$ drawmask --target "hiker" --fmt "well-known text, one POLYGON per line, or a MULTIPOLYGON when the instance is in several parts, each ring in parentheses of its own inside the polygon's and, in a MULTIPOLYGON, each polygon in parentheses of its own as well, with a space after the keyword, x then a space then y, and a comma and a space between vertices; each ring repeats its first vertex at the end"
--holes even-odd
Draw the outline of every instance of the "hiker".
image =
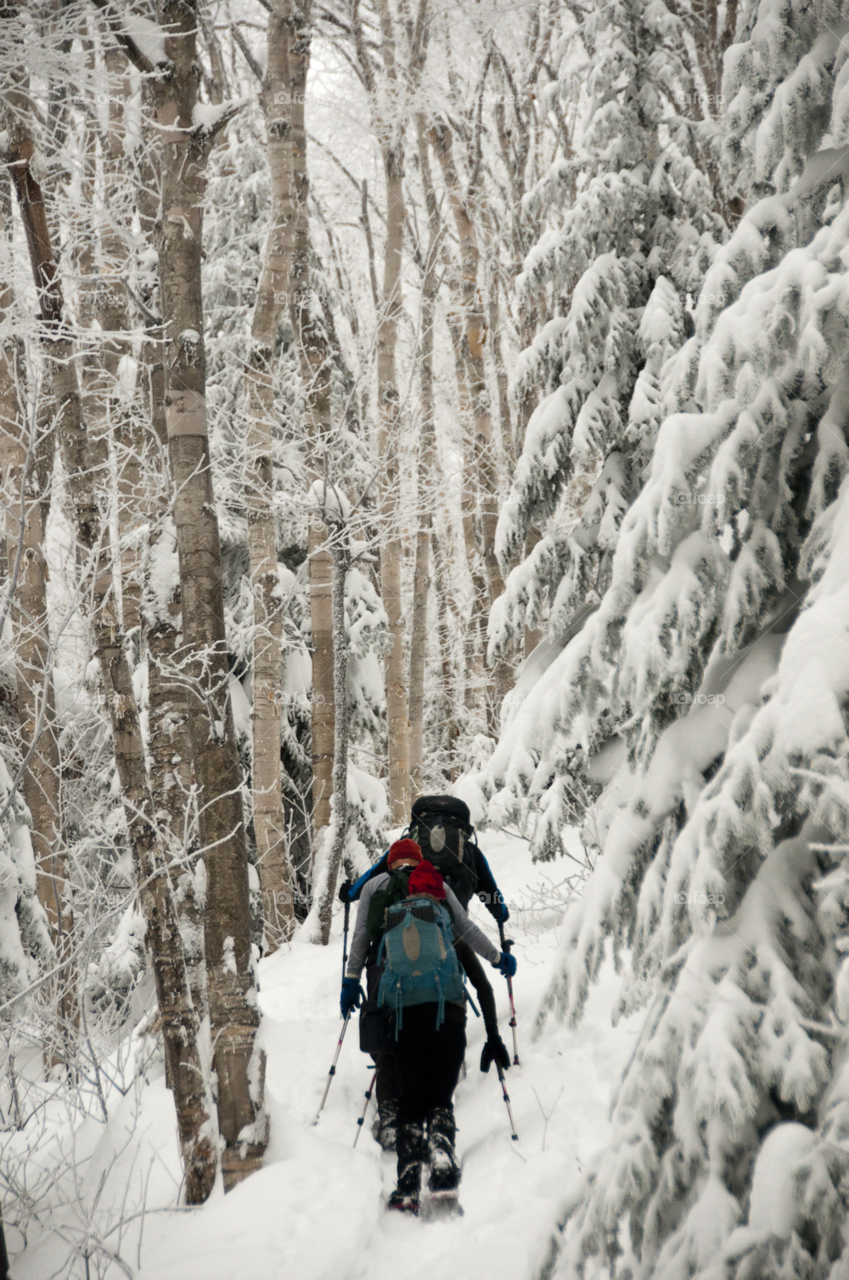
MULTIPOLYGON (((509 912, 486 859, 474 839, 468 806, 462 801, 452 796, 422 796, 413 803, 407 835, 418 843, 424 857, 440 871, 465 910, 472 896, 476 894, 499 924, 507 923, 509 912)), ((370 879, 387 871, 388 850, 371 868, 354 882, 345 881, 338 892, 343 903, 356 901, 370 879)))
MULTIPOLYGON (((464 909, 476 893, 501 927, 509 917, 509 912, 486 859, 474 840, 468 806, 454 796, 421 796, 413 803, 408 834, 418 845, 424 857, 439 870, 464 909)), ((360 1049, 371 1055, 379 1067, 376 1086, 377 1108, 374 1136, 383 1150, 395 1150, 398 1086, 393 1051, 387 1029, 392 1014, 377 1008, 377 991, 380 975, 372 964, 368 969, 367 998, 360 1020, 360 1049)), ((478 996, 488 1039, 498 1060, 509 1065, 509 1056, 499 1037, 491 988, 471 949, 457 950, 461 963, 478 996), (472 967, 467 967, 463 957, 469 957, 472 967)), ((370 880, 388 871, 388 851, 355 882, 346 881, 340 888, 339 897, 343 903, 355 902, 370 880)))
MULTIPOLYGON (((369 1054, 379 1066, 376 1082, 377 1111, 372 1133, 383 1151, 396 1151, 397 1122, 399 1088, 394 1050, 394 1024, 391 1010, 377 1005, 380 970, 377 965, 367 965, 367 998, 360 1013, 360 1049, 369 1054)), ((479 1066, 482 1072, 488 1072, 494 1060, 506 1071, 511 1065, 509 1053, 499 1033, 494 992, 479 959, 465 940, 455 938, 455 949, 461 966, 474 990, 487 1035, 479 1066)))
MULTIPOLYGON (((367 960, 376 965, 385 959, 379 999, 394 1005, 395 1021, 393 1053, 398 1092, 398 1120, 397 1135, 398 1183, 389 1200, 389 1208, 418 1213, 422 1162, 426 1158, 430 1165, 429 1189, 437 1198, 455 1199, 460 1174, 454 1151, 455 1126, 452 1099, 465 1052, 465 996, 454 941, 459 939, 506 975, 515 973, 516 961, 508 952, 500 952, 472 922, 438 870, 423 859, 420 848, 412 839, 403 839, 390 846, 387 858, 388 871, 372 877, 363 887, 341 999, 343 1017, 359 1006, 364 995, 359 979, 367 960), (435 977, 423 959, 421 972, 405 980, 395 974, 394 933, 409 930, 413 913, 417 944, 422 946, 412 959, 434 953, 443 957, 435 977)), ((409 955, 406 936, 402 948, 409 955)))

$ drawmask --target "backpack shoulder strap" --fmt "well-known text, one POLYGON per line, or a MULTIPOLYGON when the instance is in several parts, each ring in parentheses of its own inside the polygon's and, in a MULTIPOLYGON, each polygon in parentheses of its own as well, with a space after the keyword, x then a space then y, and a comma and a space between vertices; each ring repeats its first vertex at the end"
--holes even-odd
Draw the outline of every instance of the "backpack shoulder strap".
POLYGON ((384 934, 386 913, 391 906, 400 901, 408 895, 408 872, 402 868, 391 873, 387 882, 374 893, 369 904, 366 926, 366 933, 371 942, 378 942, 384 934))

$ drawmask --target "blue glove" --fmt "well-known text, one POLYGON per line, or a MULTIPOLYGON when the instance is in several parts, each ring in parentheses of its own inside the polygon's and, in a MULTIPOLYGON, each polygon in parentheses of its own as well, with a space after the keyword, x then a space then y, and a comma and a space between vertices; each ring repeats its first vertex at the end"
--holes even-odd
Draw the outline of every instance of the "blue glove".
POLYGON ((497 966, 501 974, 506 978, 511 978, 515 975, 517 968, 517 962, 515 957, 507 951, 503 951, 501 955, 497 966))
POLYGON ((507 922, 509 918, 509 913, 506 902, 502 899, 497 905, 497 913, 495 916, 497 922, 503 924, 507 922))
POLYGON ((365 992, 357 979, 346 976, 343 980, 340 1001, 341 1012, 344 1019, 356 1008, 359 1008, 365 997, 365 992))

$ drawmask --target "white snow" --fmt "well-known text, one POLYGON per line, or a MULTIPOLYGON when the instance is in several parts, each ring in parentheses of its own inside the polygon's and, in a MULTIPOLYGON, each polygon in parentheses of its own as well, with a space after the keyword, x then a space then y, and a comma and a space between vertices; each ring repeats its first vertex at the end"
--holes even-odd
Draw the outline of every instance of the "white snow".
POLYGON ((170 515, 162 521, 157 535, 148 543, 143 606, 149 625, 154 626, 161 621, 167 621, 179 628, 180 620, 172 616, 169 608, 179 587, 179 562, 176 533, 173 519, 170 515))
POLYGON ((123 19, 123 31, 131 38, 144 58, 155 67, 169 62, 165 47, 165 32, 158 24, 141 16, 127 12, 123 19))
POLYGON ((309 492, 308 501, 313 506, 333 517, 345 520, 351 515, 351 505, 344 492, 334 483, 328 484, 324 479, 318 479, 312 482, 309 492))
MULTIPOLYGON (((489 833, 483 845, 510 906, 519 969, 515 982, 522 1066, 509 1070, 507 1084, 520 1141, 513 1143, 496 1075, 479 1072, 483 1025, 470 1013, 465 1077, 457 1088, 458 1151, 463 1163, 464 1218, 443 1224, 387 1220, 381 1199, 394 1180, 394 1158, 382 1157, 366 1125, 355 1151, 352 1146, 371 1070, 358 1048, 356 1025, 349 1029, 321 1122, 312 1126, 339 1033, 338 996, 341 956, 341 908, 327 949, 300 941, 260 963, 261 1046, 267 1051, 266 1102, 271 1121, 271 1142, 263 1168, 225 1197, 219 1184, 206 1206, 197 1210, 178 1209, 179 1168, 173 1106, 159 1067, 149 1064, 125 1097, 112 1090, 108 1127, 89 1116, 76 1131, 76 1148, 86 1170, 80 1197, 90 1208, 84 1227, 89 1239, 107 1240, 137 1280, 275 1280, 415 1280, 441 1273, 498 1280, 531 1280, 545 1259, 554 1226, 607 1132, 610 1094, 636 1043, 636 1025, 609 1026, 617 979, 607 970, 578 1031, 554 1025, 536 1043, 531 1035, 537 1008, 553 971, 561 910, 552 867, 533 867, 524 841, 489 833), (143 1224, 129 1217, 144 1204, 148 1212, 143 1224)), ((74 1235, 73 1210, 58 1207, 52 1219, 31 1230, 27 1251, 12 1257, 15 1280, 39 1280, 59 1269, 74 1235)), ((493 972, 502 1038, 511 1045, 506 984, 493 972)), ((102 1280, 116 1280, 128 1272, 97 1254, 102 1280)), ((478 905, 472 908, 478 924, 495 937, 491 917, 478 905)), ((13 1251, 21 1241, 10 1232, 13 1251)))
POLYGON ((211 133, 219 126, 220 122, 239 108, 251 101, 250 97, 244 97, 239 99, 215 104, 196 103, 193 109, 192 122, 194 127, 204 132, 211 133))
POLYGON ((223 965, 226 969, 234 975, 238 973, 237 963, 235 957, 234 940, 232 936, 227 936, 223 941, 222 947, 223 965))

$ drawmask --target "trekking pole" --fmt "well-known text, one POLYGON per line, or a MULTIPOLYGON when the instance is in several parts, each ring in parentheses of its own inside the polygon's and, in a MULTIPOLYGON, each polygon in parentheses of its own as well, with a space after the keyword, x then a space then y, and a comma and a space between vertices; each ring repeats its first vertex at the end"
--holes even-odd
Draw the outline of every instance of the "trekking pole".
POLYGON ((332 1080, 336 1072, 336 1067, 344 1038, 351 1015, 349 1011, 344 1020, 342 1029, 330 1069, 322 1098, 314 1123, 316 1126, 326 1102, 332 1080))
POLYGON ((356 1148, 360 1134, 364 1125, 379 1071, 383 1054, 381 1053, 380 1057, 376 1063, 369 1087, 365 1094, 365 1104, 361 1115, 357 1121, 358 1128, 353 1145, 356 1148))
MULTIPOLYGON (((513 1065, 520 1065, 518 1053, 516 1012, 513 993, 512 980, 510 976, 506 977, 511 1013, 510 1026, 512 1030, 514 1053, 513 1065)), ((513 945, 513 941, 509 939, 505 939, 503 923, 499 922, 499 930, 502 950, 509 953, 510 949, 513 945)))
POLYGON ((342 971, 342 978, 344 983, 348 954, 347 947, 348 941, 349 921, 350 903, 346 900, 344 906, 344 923, 343 946, 342 971))
POLYGON ((511 1109, 509 1095, 507 1091, 504 1076, 503 1069, 500 1063, 496 1060, 495 1064, 502 1089, 504 1101, 507 1107, 508 1114, 511 1130, 512 1140, 518 1141, 518 1135, 516 1131, 511 1109))
POLYGON ((374 1063, 374 1074, 371 1078, 371 1083, 365 1093, 365 1105, 362 1109, 362 1114, 357 1122, 357 1134, 355 1139, 353 1139, 353 1146, 359 1143, 362 1127, 365 1123, 366 1112, 368 1112, 371 1101, 371 1094, 373 1094, 375 1085, 378 1080, 378 1072, 383 1061, 383 1057, 385 1050, 381 1050, 374 1063))

